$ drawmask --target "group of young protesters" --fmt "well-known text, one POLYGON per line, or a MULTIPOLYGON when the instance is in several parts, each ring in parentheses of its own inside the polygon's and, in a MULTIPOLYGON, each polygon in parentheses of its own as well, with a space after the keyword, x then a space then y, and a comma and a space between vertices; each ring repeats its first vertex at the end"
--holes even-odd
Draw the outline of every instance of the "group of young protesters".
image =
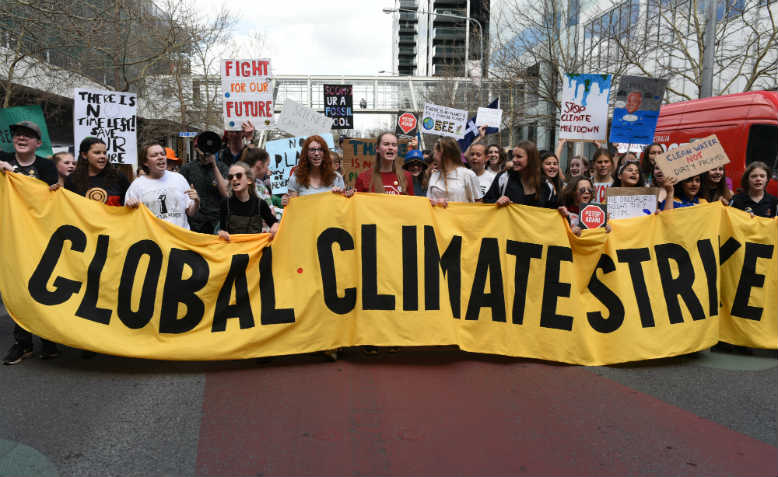
MULTIPOLYGON (((61 187, 111 206, 138 207, 141 203, 157 217, 181 227, 203 233, 216 234, 227 242, 232 234, 268 232, 273 236, 278 228, 279 206, 296 197, 329 191, 349 197, 361 192, 426 196, 434 206, 446 207, 449 202, 482 202, 503 206, 514 204, 557 209, 569 220, 573 233, 580 234, 579 210, 588 203, 605 203, 607 187, 660 187, 657 210, 666 210, 718 200, 761 217, 776 217, 776 198, 764 191, 773 173, 764 162, 751 162, 742 176, 737 193, 733 192, 721 167, 676 183, 665 178, 654 159, 662 150, 659 144, 648 145, 639 158, 630 153, 616 155, 599 146, 589 161, 579 155, 572 158, 563 174, 559 159, 562 143, 554 151, 539 151, 532 141, 522 141, 510 150, 510 159, 498 144, 484 145, 484 130, 463 154, 453 138, 439 138, 430 151, 418 151, 416 141, 404 159, 399 157, 399 139, 391 132, 377 137, 375 166, 357 176, 354 189, 346 187, 335 152, 330 150, 322 136, 310 136, 304 141, 298 162, 289 180, 287 195, 276 201, 269 183, 269 155, 262 149, 243 143, 254 136, 254 127, 247 122, 241 131, 225 133, 226 147, 217 154, 202 154, 176 172, 167 163, 172 152, 156 141, 139 148, 139 175, 132 182, 108 160, 104 141, 90 136, 80 143, 77 157, 61 152, 48 159, 35 155, 42 142, 39 126, 27 120, 10 127, 15 153, 0 153, 0 170, 20 173, 43 180, 53 191, 61 187)), ((14 332, 15 343, 2 361, 6 365, 16 364, 33 354, 32 335, 16 324, 14 332)), ((41 359, 57 357, 57 345, 42 338, 41 359)))

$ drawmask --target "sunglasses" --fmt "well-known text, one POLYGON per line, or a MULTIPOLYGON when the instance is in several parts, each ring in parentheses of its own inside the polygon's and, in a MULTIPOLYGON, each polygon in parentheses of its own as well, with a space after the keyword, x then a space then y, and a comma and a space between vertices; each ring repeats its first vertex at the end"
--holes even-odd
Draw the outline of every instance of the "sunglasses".
POLYGON ((593 189, 589 188, 581 188, 577 189, 577 191, 579 194, 588 193, 593 193, 593 189))
POLYGON ((228 174, 227 177, 228 180, 232 180, 234 178, 240 180, 243 178, 244 174, 245 173, 239 172, 238 173, 232 174, 228 174))

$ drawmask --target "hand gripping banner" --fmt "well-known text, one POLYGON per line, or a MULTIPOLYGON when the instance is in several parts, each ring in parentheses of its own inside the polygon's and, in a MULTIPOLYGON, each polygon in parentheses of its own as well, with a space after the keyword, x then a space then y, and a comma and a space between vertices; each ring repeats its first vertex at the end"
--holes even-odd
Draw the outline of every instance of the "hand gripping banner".
POLYGON ((155 218, 148 210, 106 206, 63 190, 52 192, 39 181, 9 173, 0 177, 0 238, 3 244, 0 289, 8 311, 19 324, 37 335, 74 347, 113 355, 170 360, 219 360, 302 353, 359 345, 396 346, 455 345, 468 351, 590 365, 598 365, 672 356, 705 349, 720 340, 742 345, 775 349, 778 345, 777 220, 763 219, 714 203, 613 222, 611 234, 599 228, 576 238, 556 211, 529 207, 450 203, 447 208, 432 208, 426 198, 360 194, 350 199, 332 193, 293 198, 273 242, 268 235, 237 235, 228 243, 214 236, 189 232, 155 218))

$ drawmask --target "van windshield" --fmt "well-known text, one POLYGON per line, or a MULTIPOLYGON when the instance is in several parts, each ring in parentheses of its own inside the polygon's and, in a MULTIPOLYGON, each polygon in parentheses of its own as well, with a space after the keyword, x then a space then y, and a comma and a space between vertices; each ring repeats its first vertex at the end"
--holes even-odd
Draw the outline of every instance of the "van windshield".
POLYGON ((774 178, 778 178, 778 126, 766 124, 755 124, 750 127, 746 161, 746 166, 754 161, 762 161, 769 165, 772 169, 774 178))

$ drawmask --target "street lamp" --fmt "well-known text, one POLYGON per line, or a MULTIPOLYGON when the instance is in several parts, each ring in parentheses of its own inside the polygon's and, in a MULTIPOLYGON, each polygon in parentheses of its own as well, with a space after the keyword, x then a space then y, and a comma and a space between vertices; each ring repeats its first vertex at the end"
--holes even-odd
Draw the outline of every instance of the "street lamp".
MULTIPOLYGON (((462 19, 475 22, 479 29, 480 53, 479 63, 482 67, 484 53, 483 44, 483 28, 481 24, 477 19, 467 16, 463 16, 446 13, 438 13, 406 8, 383 8, 382 12, 386 14, 397 13, 401 12, 418 13, 430 15, 441 16, 462 19)), ((468 76, 469 74, 467 67, 469 59, 469 33, 466 29, 465 58, 464 64, 465 68, 465 75, 468 76)))

